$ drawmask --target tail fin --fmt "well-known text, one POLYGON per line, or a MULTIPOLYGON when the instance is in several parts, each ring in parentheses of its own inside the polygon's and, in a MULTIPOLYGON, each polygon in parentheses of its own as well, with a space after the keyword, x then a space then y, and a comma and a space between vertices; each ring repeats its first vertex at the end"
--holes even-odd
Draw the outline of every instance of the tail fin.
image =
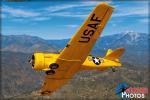
POLYGON ((113 52, 112 49, 108 49, 107 54, 106 52, 106 56, 113 52))
POLYGON ((117 49, 113 51, 110 49, 108 49, 108 50, 105 57, 103 58, 105 59, 114 60, 118 60, 120 56, 124 53, 125 49, 123 48, 117 48, 117 49))

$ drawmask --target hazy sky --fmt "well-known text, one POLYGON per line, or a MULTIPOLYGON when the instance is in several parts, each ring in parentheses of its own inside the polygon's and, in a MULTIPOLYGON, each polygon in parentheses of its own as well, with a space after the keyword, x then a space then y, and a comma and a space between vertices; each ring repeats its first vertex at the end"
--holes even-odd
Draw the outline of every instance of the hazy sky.
MULTIPOLYGON (((95 6, 95 5, 100 2, 93 1, 95 2, 80 2, 82 1, 74 2, 68 2, 66 1, 60 2, 56 1, 58 2, 22 2, 18 3, 18 2, 14 3, 10 2, 2 2, 2 7, 1 11, 2 23, 1 27, 2 29, 2 34, 9 35, 11 34, 16 35, 22 35, 22 34, 38 36, 47 39, 58 39, 71 38, 73 35, 84 21, 85 19, 95 6)), ((128 31, 133 31, 137 32, 148 33, 148 1, 140 2, 142 1, 127 1, 123 2, 114 1, 110 1, 109 4, 115 7, 114 13, 106 26, 102 34, 103 36, 105 35, 109 35, 123 32, 128 31)))

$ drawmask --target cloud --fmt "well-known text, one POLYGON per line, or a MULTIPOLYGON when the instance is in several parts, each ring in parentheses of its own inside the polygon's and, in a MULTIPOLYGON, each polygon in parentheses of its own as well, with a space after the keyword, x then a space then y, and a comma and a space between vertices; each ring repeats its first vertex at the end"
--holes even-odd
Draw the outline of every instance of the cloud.
POLYGON ((93 2, 80 2, 76 4, 65 4, 61 5, 51 6, 44 9, 50 12, 53 12, 65 10, 74 8, 79 7, 77 8, 81 7, 85 7, 94 6, 98 3, 100 2, 95 1, 93 2))
POLYGON ((51 19, 51 18, 44 14, 42 13, 44 12, 33 11, 35 12, 28 10, 27 10, 16 8, 11 7, 4 5, 2 7, 2 13, 1 14, 2 18, 11 18, 11 20, 18 22, 25 21, 23 22, 27 21, 25 22, 30 21, 42 21, 51 19))
MULTIPOLYGON (((29 9, 27 10, 22 8, 12 7, 5 5, 2 6, 2 13, 5 13, 7 16, 15 18, 14 17, 24 18, 22 19, 26 18, 30 18, 30 20, 41 21, 51 19, 47 17, 49 16, 48 15, 52 16, 69 17, 78 17, 83 18, 87 17, 89 9, 89 8, 93 8, 93 7, 100 2, 96 1, 91 1, 89 2, 80 2, 68 4, 51 5, 51 6, 43 8, 35 9, 37 10, 31 11, 34 9, 29 9), (83 10, 74 11, 74 9, 77 9, 75 8, 81 9, 83 10), (69 9, 73 9, 69 12, 67 10, 69 9), (85 8, 83 9, 81 8, 85 8)), ((110 3, 109 0, 108 3, 110 3)))
MULTIPOLYGON (((33 11, 33 9, 23 9, 15 7, 16 8, 7 6, 6 5, 2 6, 2 18, 10 17, 23 18, 21 19, 29 18, 29 20, 38 21, 42 21, 52 19, 50 18, 51 16, 53 17, 57 16, 62 17, 73 17, 86 18, 89 14, 91 10, 91 8, 94 8, 96 4, 100 3, 97 1, 93 1, 91 2, 81 2, 65 4, 53 5, 46 7, 41 8, 37 8, 37 9, 33 11), (90 7, 90 11, 89 9, 90 7)), ((134 16, 132 15, 143 16, 148 16, 148 5, 142 6, 146 3, 136 6, 126 6, 119 4, 116 3, 111 1, 107 1, 107 3, 112 3, 112 5, 116 7, 115 11, 112 16, 115 17, 134 16)))
POLYGON ((40 15, 40 13, 31 11, 24 10, 22 9, 14 8, 7 6, 2 6, 2 10, 1 8, 2 12, 2 13, 6 13, 10 15, 10 16, 17 17, 21 17, 25 18, 30 17, 35 17, 40 15))
POLYGON ((52 19, 49 17, 36 17, 32 20, 37 21, 42 21, 52 19))
MULTIPOLYGON (((83 18, 87 17, 87 16, 90 12, 99 2, 100 1, 91 1, 87 2, 78 2, 74 4, 67 4, 52 6, 48 7, 43 10, 48 11, 50 16, 54 16, 67 17, 78 17, 83 18), (68 11, 68 9, 70 10, 72 11, 68 11)), ((111 1, 106 1, 107 3, 111 3, 111 1)))
POLYGON ((96 1, 92 2, 79 2, 75 4, 65 4, 56 6, 52 6, 45 9, 50 12, 49 15, 52 16, 68 17, 78 17, 83 18, 87 17, 87 16, 90 12, 84 10, 90 10, 88 9, 92 7, 93 8, 96 4, 100 3, 96 1), (78 11, 74 11, 74 9, 77 9, 78 7, 78 9, 78 11), (69 10, 72 9, 71 11, 68 11, 69 8, 69 10), (79 9, 83 9, 81 10, 79 10, 79 9))
POLYGON ((140 19, 139 21, 143 23, 149 23, 149 22, 148 18, 144 18, 146 19, 140 19))
POLYGON ((53 12, 60 11, 65 9, 74 8, 72 7, 77 7, 77 5, 59 5, 55 6, 51 6, 45 9, 48 10, 46 11, 53 12))
POLYGON ((76 28, 80 25, 71 24, 73 25, 65 25, 66 27, 71 28, 76 28))
POLYGON ((118 26, 114 23, 111 25, 114 27, 118 26))
POLYGON ((67 17, 78 17, 83 18, 87 17, 88 13, 85 13, 85 12, 81 14, 82 13, 74 12, 59 12, 55 13, 51 13, 48 15, 53 16, 67 17))
POLYGON ((148 16, 148 5, 144 5, 146 6, 129 6, 131 7, 127 6, 126 7, 120 6, 119 5, 116 9, 116 13, 113 14, 113 17, 117 17, 130 16, 148 16))
POLYGON ((12 21, 24 23, 24 20, 20 18, 16 18, 12 20, 12 21))
POLYGON ((6 15, 1 13, 0 14, 1 18, 6 18, 6 15))

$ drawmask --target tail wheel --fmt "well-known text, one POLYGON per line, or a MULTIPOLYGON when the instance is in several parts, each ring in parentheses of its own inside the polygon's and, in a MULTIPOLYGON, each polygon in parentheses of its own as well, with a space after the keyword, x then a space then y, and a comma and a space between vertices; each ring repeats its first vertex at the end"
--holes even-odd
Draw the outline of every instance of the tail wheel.
POLYGON ((116 72, 116 68, 114 67, 112 67, 112 72, 116 72))
POLYGON ((47 76, 48 75, 52 75, 56 73, 55 72, 54 70, 50 70, 45 72, 47 76))
POLYGON ((60 66, 58 64, 54 63, 52 63, 52 65, 51 63, 49 67, 52 69, 56 69, 60 66))

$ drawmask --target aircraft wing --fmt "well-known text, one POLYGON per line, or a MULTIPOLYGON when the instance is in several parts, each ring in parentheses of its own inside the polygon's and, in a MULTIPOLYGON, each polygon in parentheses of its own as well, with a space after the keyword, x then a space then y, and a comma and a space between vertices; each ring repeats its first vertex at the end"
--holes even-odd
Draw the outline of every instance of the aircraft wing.
POLYGON ((66 46, 61 53, 59 57, 59 59, 72 60, 80 60, 82 64, 84 62, 86 58, 89 54, 97 39, 100 35, 105 25, 112 13, 113 9, 112 7, 105 3, 101 3, 97 5, 93 11, 88 17, 83 24, 79 29, 77 32, 69 42, 66 46))
POLYGON ((82 25, 77 32, 69 42, 60 54, 56 62, 59 66, 59 67, 60 68, 56 69, 56 73, 53 75, 47 75, 44 83, 42 89, 42 93, 55 91, 55 90, 59 88, 67 82, 74 74, 75 73, 80 70, 81 65, 85 60, 88 55, 89 55, 90 51, 95 43, 97 39, 102 31, 105 25, 112 13, 113 9, 112 7, 105 3, 101 3, 99 4, 98 4, 82 25))

